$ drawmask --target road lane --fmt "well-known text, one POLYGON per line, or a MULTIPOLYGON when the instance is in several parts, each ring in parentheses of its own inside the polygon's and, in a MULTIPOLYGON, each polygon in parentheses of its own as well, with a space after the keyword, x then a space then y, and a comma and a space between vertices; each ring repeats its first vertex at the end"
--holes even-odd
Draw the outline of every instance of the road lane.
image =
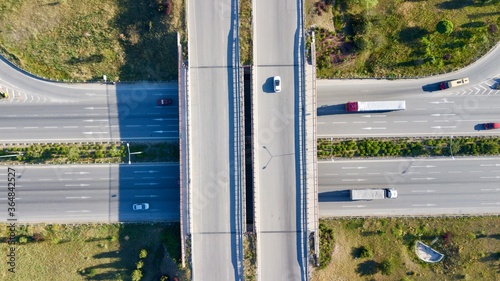
POLYGON ((319 162, 319 190, 320 216, 361 216, 384 215, 428 215, 451 214, 484 214, 500 212, 500 188, 497 183, 500 178, 500 158, 492 157, 451 157, 445 158, 386 159, 382 160, 371 159, 363 160, 343 160, 331 162, 319 162), (398 189, 398 198, 393 200, 351 201, 348 190, 355 188, 386 188, 393 187, 398 189))
MULTIPOLYGON (((18 222, 49 223, 96 222, 156 221, 179 221, 179 189, 177 182, 179 171, 178 164, 162 164, 152 165, 113 165, 34 165, 10 166, 16 173, 15 199, 18 222), (131 210, 134 203, 150 202, 150 210, 139 212, 131 210)), ((7 206, 7 181, 0 184, 5 193, 0 193, 0 204, 7 206)), ((7 166, 0 174, 0 178, 7 178, 7 166)), ((0 214, 0 219, 7 220, 6 212, 0 214)))

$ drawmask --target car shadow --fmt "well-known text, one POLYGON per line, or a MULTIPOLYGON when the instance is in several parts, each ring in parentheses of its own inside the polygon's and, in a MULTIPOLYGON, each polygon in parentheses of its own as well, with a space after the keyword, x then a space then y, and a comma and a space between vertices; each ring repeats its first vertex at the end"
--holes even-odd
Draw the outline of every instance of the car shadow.
POLYGON ((262 86, 262 91, 265 93, 277 93, 274 90, 274 80, 273 82, 274 77, 268 77, 265 82, 262 86))
POLYGON ((441 91, 441 90, 440 86, 441 82, 439 82, 435 83, 429 84, 422 86, 422 90, 425 92, 441 91))

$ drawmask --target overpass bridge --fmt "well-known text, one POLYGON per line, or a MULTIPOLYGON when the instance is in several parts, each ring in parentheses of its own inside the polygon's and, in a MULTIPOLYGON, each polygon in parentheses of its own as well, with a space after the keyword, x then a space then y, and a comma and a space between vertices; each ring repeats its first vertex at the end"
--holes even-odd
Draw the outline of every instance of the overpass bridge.
POLYGON ((252 201, 253 226, 248 229, 257 236, 257 280, 308 280, 310 259, 314 261, 314 249, 308 248, 317 233, 317 195, 314 191, 315 179, 314 158, 314 130, 311 121, 315 115, 312 91, 313 76, 306 74, 304 43, 302 1, 282 0, 271 5, 264 0, 253 0, 254 42, 254 62, 250 84, 251 113, 244 118, 243 72, 239 63, 238 0, 202 1, 187 0, 188 40, 188 62, 179 65, 180 134, 181 138, 181 214, 183 245, 183 262, 191 267, 193 280, 243 280, 243 247, 246 229, 246 202, 252 201), (246 138, 251 147, 251 153, 252 187, 245 186, 245 149, 244 123, 251 122, 251 136, 246 138), (270 78, 275 75, 283 76, 283 89, 281 93, 273 93, 270 78), (253 188, 252 198, 245 198, 246 188, 253 188))

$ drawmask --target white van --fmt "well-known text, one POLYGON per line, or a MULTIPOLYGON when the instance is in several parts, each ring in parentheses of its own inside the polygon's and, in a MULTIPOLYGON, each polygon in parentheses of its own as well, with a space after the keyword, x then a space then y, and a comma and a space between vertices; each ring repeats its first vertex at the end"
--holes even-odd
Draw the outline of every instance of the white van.
POLYGON ((441 83, 440 88, 443 90, 449 88, 460 86, 464 85, 469 83, 469 78, 467 77, 463 78, 454 80, 446 81, 441 83))

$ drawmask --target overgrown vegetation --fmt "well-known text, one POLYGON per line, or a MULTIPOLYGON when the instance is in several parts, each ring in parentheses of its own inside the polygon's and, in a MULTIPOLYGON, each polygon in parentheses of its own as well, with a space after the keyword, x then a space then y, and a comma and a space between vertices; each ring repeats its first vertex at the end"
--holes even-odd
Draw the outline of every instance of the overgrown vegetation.
POLYGON ((240 10, 240 26, 239 30, 240 48, 240 56, 242 65, 251 65, 253 61, 252 58, 253 54, 252 25, 252 0, 240 0, 239 4, 240 10))
MULTIPOLYGON (((50 225, 18 225, 15 232, 16 250, 16 273, 12 274, 6 270, 0 271, 0 280, 24 281, 29 280, 158 280, 159 275, 179 276, 179 280, 189 280, 185 273, 176 268, 167 271, 164 262, 163 241, 161 237, 169 233, 175 234, 179 228, 179 224, 127 224, 63 225, 54 224, 50 225), (144 279, 139 279, 140 275, 144 279)), ((10 246, 7 242, 10 233, 6 224, 0 224, 0 251, 7 254, 10 246)), ((181 239, 177 239, 175 243, 166 247, 178 247, 181 239)))
POLYGON ((316 36, 317 74, 318 78, 373 77, 406 77, 423 76, 452 71, 471 63, 492 48, 500 39, 498 28, 500 24, 500 1, 495 0, 487 1, 478 0, 464 1, 431 0, 425 1, 385 0, 358 0, 354 1, 342 0, 306 0, 306 26, 312 26, 316 36))
POLYGON ((143 1, 127 0, 112 0, 108 1, 88 0, 84 1, 72 0, 53 1, 37 0, 5 0, 0 2, 0 52, 12 62, 24 69, 37 75, 51 79, 64 80, 100 80, 105 73, 110 81, 163 80, 177 80, 177 58, 176 31, 181 33, 183 43, 186 39, 184 13, 184 0, 147 0, 143 1))
POLYGON ((328 138, 318 139, 317 146, 318 159, 330 159, 334 157, 407 157, 430 156, 441 156, 494 155, 498 155, 500 150, 500 137, 454 137, 453 139, 443 137, 441 138, 388 138, 382 139, 372 138, 353 140, 330 139, 328 138))
POLYGON ((330 263, 332 259, 333 250, 334 246, 334 242, 333 229, 332 229, 326 224, 320 223, 319 226, 319 233, 320 245, 319 250, 320 248, 319 269, 327 267, 330 263))
POLYGON ((256 274, 257 270, 256 265, 256 234, 254 233, 248 233, 250 234, 245 234, 244 247, 244 280, 252 281, 256 279, 256 274))
POLYGON ((315 281, 332 280, 332 275, 337 280, 378 280, 382 281, 405 280, 496 280, 499 268, 500 226, 498 216, 484 217, 432 218, 336 219, 321 220, 320 224, 332 229, 332 235, 335 235, 335 250, 330 263, 326 268, 316 270, 311 280, 315 281), (416 256, 414 248, 416 239, 422 241, 444 255, 443 260, 435 264, 424 263, 416 256), (360 253, 365 253, 361 258, 360 253))
MULTIPOLYGON (((128 151, 125 144, 117 143, 88 143, 86 144, 33 144, 25 146, 0 146, 0 163, 9 164, 26 164, 30 163, 47 164, 93 163, 123 163, 128 162, 128 151)), ((135 162, 179 162, 179 148, 177 142, 162 142, 160 143, 130 143, 131 160, 135 162)))

